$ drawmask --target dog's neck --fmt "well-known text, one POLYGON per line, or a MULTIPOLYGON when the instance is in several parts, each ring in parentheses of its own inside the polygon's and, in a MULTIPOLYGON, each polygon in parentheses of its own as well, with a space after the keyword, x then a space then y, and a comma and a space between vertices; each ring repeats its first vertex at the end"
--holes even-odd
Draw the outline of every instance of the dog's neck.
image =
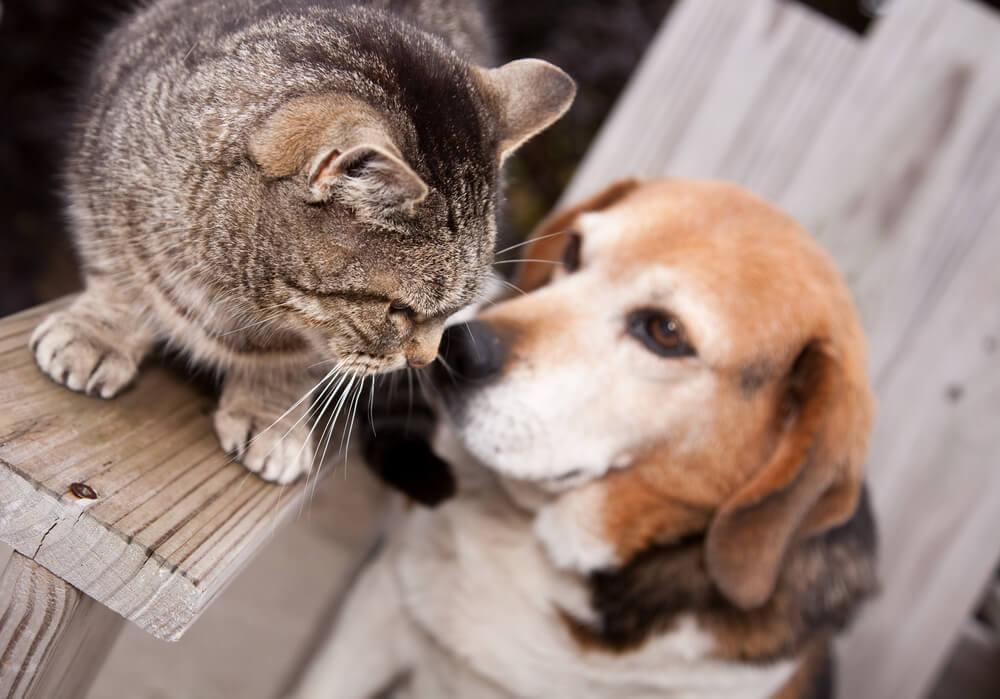
MULTIPOLYGON (((876 590, 874 522, 866 491, 853 517, 847 523, 816 538, 798 543, 789 553, 774 595, 763 607, 749 611, 734 606, 723 597, 712 582, 705 565, 703 536, 697 535, 648 548, 618 567, 585 575, 569 573, 587 588, 592 614, 581 620, 568 613, 562 616, 575 637, 583 646, 614 652, 634 650, 652 638, 676 628, 679 619, 693 614, 701 626, 712 629, 725 657, 736 660, 765 661, 798 655, 813 639, 829 637, 844 628, 862 602, 876 590)), ((462 448, 446 428, 436 442, 435 449, 451 463, 460 482, 476 481, 476 490, 495 484, 495 497, 504 499, 522 513, 526 522, 559 495, 548 487, 502 477, 478 462, 462 448)))
POLYGON ((693 613, 701 626, 711 631, 724 658, 760 661, 796 655, 813 639, 832 636, 845 627, 864 600, 876 591, 874 523, 866 493, 853 517, 847 523, 816 538, 798 543, 788 554, 774 594, 765 605, 753 610, 741 610, 723 597, 713 583, 705 566, 703 537, 695 536, 670 544, 648 548, 619 568, 593 573, 588 580, 591 601, 598 618, 597 624, 582 624, 567 620, 576 637, 586 646, 619 653, 642 645, 647 639, 674 626, 679 617, 693 613))

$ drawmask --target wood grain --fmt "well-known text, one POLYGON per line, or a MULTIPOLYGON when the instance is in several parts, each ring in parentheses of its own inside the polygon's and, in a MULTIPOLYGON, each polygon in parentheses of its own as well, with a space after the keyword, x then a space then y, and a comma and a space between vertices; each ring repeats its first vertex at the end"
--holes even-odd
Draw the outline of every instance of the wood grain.
POLYGON ((38 308, 0 321, 0 433, 0 539, 94 599, 162 639, 177 639, 282 520, 297 512, 304 486, 282 487, 268 485, 229 460, 219 448, 210 424, 211 401, 157 365, 144 368, 134 389, 109 402, 74 394, 48 381, 35 367, 26 345, 32 328, 56 306, 38 308), (83 482, 98 494, 90 501, 73 495, 70 485, 83 482))
POLYGON ((176 697, 203 699, 272 699, 289 695, 280 690, 300 674, 305 657, 312 657, 313 637, 321 629, 328 633, 330 610, 343 593, 351 575, 378 533, 384 489, 352 455, 349 469, 318 484, 301 517, 280 529, 177 643, 163 643, 133 625, 126 624, 110 656, 92 686, 87 699, 162 699, 176 697))
POLYGON ((84 696, 111 647, 122 624, 122 619, 31 560, 14 552, 0 574, 0 597, 3 607, 0 617, 0 694, 10 699, 33 697, 41 699, 59 699, 84 696))
POLYGON ((878 421, 870 456, 869 475, 881 530, 883 592, 841 645, 841 695, 854 698, 918 697, 929 688, 1000 555, 1000 475, 995 456, 1000 450, 1000 118, 1000 15, 969 0, 912 0, 897 2, 864 40, 801 6, 773 1, 685 0, 674 10, 601 133, 564 199, 577 200, 619 177, 672 175, 734 179, 792 212, 831 252, 854 290, 870 340, 870 369, 879 399, 878 421))

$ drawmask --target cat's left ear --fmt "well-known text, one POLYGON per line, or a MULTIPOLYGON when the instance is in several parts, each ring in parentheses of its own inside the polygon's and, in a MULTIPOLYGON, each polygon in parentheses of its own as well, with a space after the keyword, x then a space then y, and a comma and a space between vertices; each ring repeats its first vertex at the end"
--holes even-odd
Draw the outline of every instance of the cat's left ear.
POLYGON ((514 61, 493 69, 475 68, 477 78, 487 93, 494 98, 499 121, 499 155, 502 161, 525 142, 557 121, 570 108, 576 93, 576 84, 565 72, 548 62, 536 59, 523 59, 514 61))
POLYGON ((400 156, 377 113, 364 102, 338 94, 305 95, 289 101, 269 117, 252 135, 248 144, 249 155, 269 178, 282 178, 304 173, 307 177, 305 197, 313 203, 334 198, 375 217, 386 212, 410 211, 426 197, 429 190, 421 178, 400 156))
POLYGON ((338 198, 358 208, 375 213, 393 210, 408 212, 425 199, 430 190, 422 179, 402 160, 387 150, 376 145, 365 144, 353 147, 343 152, 336 149, 321 151, 311 164, 308 177, 309 199, 314 202, 327 201, 336 191, 338 198))

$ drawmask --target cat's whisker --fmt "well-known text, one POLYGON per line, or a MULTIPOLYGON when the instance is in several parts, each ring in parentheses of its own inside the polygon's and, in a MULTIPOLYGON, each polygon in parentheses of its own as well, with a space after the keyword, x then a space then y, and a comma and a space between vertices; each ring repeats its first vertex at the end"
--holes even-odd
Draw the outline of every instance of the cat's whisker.
MULTIPOLYGON (((309 430, 305 439, 296 454, 295 460, 298 461, 305 449, 311 445, 312 435, 321 421, 319 420, 314 420, 312 425, 309 430)), ((336 389, 333 390, 331 397, 336 394, 336 389)), ((315 456, 314 452, 313 456, 315 456)))
POLYGON ((341 434, 341 442, 339 446, 339 452, 345 460, 345 478, 346 476, 346 461, 347 455, 345 449, 345 438, 347 438, 350 433, 350 429, 353 425, 353 411, 352 409, 356 402, 358 395, 356 391, 347 402, 347 413, 345 421, 345 425, 346 431, 341 434))
MULTIPOLYGON (((377 436, 374 418, 374 400, 376 389, 376 382, 375 375, 372 375, 371 386, 369 393, 369 423, 373 436, 377 436)), ((381 383, 381 376, 380 381, 381 383)))
MULTIPOLYGON (((468 322, 463 324, 472 342, 477 354, 477 358, 481 356, 481 353, 475 336, 470 327, 468 322)), ((438 355, 439 359, 441 357, 440 352, 438 355)))
POLYGON ((407 420, 406 425, 408 430, 412 419, 413 399, 413 369, 409 367, 406 368, 407 373, 408 399, 407 420))
MULTIPOLYGON (((317 381, 318 382, 287 410, 267 427, 256 434, 245 444, 243 452, 230 457, 228 463, 236 463, 238 460, 260 436, 272 428, 285 417, 314 392, 328 381, 335 374, 335 369, 329 372, 317 381)), ((251 472, 247 470, 246 475, 248 476, 251 472)), ((281 437, 287 436, 288 432, 281 437)), ((321 392, 325 392, 326 388, 321 392)))
MULTIPOLYGON (((344 375, 336 376, 336 372, 337 368, 333 368, 319 383, 326 383, 323 389, 317 394, 316 398, 317 402, 323 401, 325 396, 329 396, 327 399, 327 403, 336 395, 339 387, 343 383, 344 375)), ((301 422, 309 417, 310 410, 306 409, 303 414, 272 446, 265 455, 265 459, 269 458, 277 447, 282 444, 284 440, 301 422)), ((307 435, 306 439, 296 456, 296 461, 301 455, 302 450, 310 443, 315 425, 314 424, 307 435)), ((299 516, 301 516, 302 510, 302 505, 300 504, 299 516)), ((277 421, 267 428, 270 429, 277 421)))
MULTIPOLYGON (((340 399, 338 402, 331 420, 334 425, 339 422, 340 416, 343 411, 344 407, 350 403, 352 382, 342 394, 340 399)), ((341 439, 341 444, 337 454, 343 463, 343 455, 341 452, 343 445, 344 434, 342 430, 341 439)), ((331 432, 331 437, 334 435, 331 432)))
POLYGON ((323 404, 319 413, 316 417, 316 424, 326 422, 317 441, 313 457, 307 477, 306 489, 308 493, 303 502, 311 502, 316 487, 326 460, 327 451, 330 441, 336 429, 337 413, 340 409, 335 407, 335 415, 328 419, 326 417, 327 410, 335 398, 338 400, 337 407, 341 405, 350 387, 357 375, 354 370, 356 366, 356 362, 351 362, 344 374, 345 379, 350 376, 350 381, 333 395, 323 404), (315 460, 319 454, 319 461, 315 460), (319 449, 322 443, 322 451, 319 449))
POLYGON ((363 385, 362 381, 355 396, 354 401, 348 420, 348 426, 346 446, 344 449, 344 476, 346 480, 349 461, 349 453, 351 437, 356 419, 357 408, 361 396, 363 385))
POLYGON ((421 371, 416 371, 415 374, 417 378, 419 386, 425 398, 426 399, 430 400, 431 396, 430 392, 433 388, 433 384, 426 381, 426 378, 421 371))
POLYGON ((530 244, 534 242, 561 235, 566 235, 568 231, 558 231, 556 232, 531 238, 516 244, 507 247, 496 252, 494 256, 496 257, 508 252, 530 244))
POLYGON ((565 263, 561 261, 555 260, 536 259, 528 258, 521 258, 517 259, 511 259, 494 261, 494 264, 498 265, 503 264, 526 263, 538 263, 549 264, 559 266, 563 266, 565 263))
MULTIPOLYGON (((272 446, 265 455, 265 459, 271 456, 275 449, 282 444, 285 438, 304 421, 308 419, 310 411, 307 408, 303 413, 281 436, 272 446)), ((317 396, 318 400, 323 400, 324 395, 335 395, 340 385, 343 381, 343 377, 335 384, 332 380, 317 396)), ((315 423, 310 429, 305 440, 296 455, 296 460, 300 457, 302 452, 309 444, 315 425, 315 423)), ((277 423, 272 423, 272 426, 277 423)))
POLYGON ((509 288, 522 294, 522 295, 526 295, 528 293, 516 285, 504 279, 497 277, 496 279, 509 288))
POLYGON ((387 404, 391 405, 396 389, 398 376, 403 372, 395 371, 390 373, 385 377, 389 382, 387 400, 387 404))
POLYGON ((331 359, 321 360, 308 366, 307 369, 312 369, 322 365, 340 361, 335 358, 331 359))
MULTIPOLYGON (((336 376, 337 371, 340 365, 339 364, 325 374, 325 375, 309 390, 267 427, 259 432, 247 443, 248 448, 255 440, 268 431, 280 422, 292 412, 304 401, 331 378, 336 376)), ((300 418, 296 425, 302 420, 300 418)), ((305 414, 308 415, 308 410, 305 414)), ((294 425, 289 431, 294 428, 294 425)), ((287 431, 284 436, 287 436, 287 431)))
POLYGON ((354 383, 358 375, 354 374, 350 382, 341 393, 341 395, 334 409, 334 412, 331 418, 334 425, 338 422, 344 407, 349 401, 354 383))
POLYGON ((454 385, 457 385, 457 374, 453 368, 451 367, 440 353, 437 354, 437 359, 447 371, 451 380, 454 385))
MULTIPOLYGON (((307 482, 306 487, 307 495, 303 500, 304 504, 312 501, 325 461, 330 440, 335 431, 336 425, 336 416, 326 422, 317 441, 316 446, 307 476, 307 482), (317 463, 316 455, 320 455, 317 463), (322 443, 322 452, 319 451, 322 443)), ((335 392, 322 407, 315 424, 319 424, 324 421, 325 414, 330 404, 336 395, 335 392)), ((354 381, 353 364, 348 370, 354 381)), ((346 394, 346 389, 340 392, 342 396, 346 394)))
POLYGON ((330 421, 326 421, 316 442, 313 457, 310 463, 309 469, 306 474, 306 481, 305 488, 306 494, 303 498, 300 506, 299 517, 302 513, 302 508, 312 501, 315 490, 317 486, 326 457, 326 449, 324 445, 328 443, 332 427, 330 421))
MULTIPOLYGON (((238 495, 249 479, 255 477, 253 473, 247 469, 246 469, 241 466, 243 473, 242 477, 238 481, 234 489, 234 495, 238 495)), ((235 458, 230 458, 228 464, 232 464, 236 463, 235 458)))

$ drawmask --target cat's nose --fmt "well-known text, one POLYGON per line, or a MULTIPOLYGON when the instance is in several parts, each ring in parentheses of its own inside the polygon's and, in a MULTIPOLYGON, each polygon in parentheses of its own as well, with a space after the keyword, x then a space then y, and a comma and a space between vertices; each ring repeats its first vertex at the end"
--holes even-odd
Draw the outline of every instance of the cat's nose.
POLYGON ((431 364, 438 355, 438 349, 441 342, 443 329, 443 322, 439 320, 431 320, 416 325, 412 336, 406 346, 404 352, 407 364, 410 368, 419 369, 431 364))
POLYGON ((488 380, 499 375, 507 353, 506 344, 502 338, 491 326, 484 322, 474 320, 469 322, 451 326, 445 330, 440 347, 441 361, 435 367, 436 378, 447 380, 461 379, 480 382, 488 380))
POLYGON ((406 359, 408 367, 415 369, 420 369, 428 365, 433 361, 435 357, 426 356, 408 355, 406 359))

